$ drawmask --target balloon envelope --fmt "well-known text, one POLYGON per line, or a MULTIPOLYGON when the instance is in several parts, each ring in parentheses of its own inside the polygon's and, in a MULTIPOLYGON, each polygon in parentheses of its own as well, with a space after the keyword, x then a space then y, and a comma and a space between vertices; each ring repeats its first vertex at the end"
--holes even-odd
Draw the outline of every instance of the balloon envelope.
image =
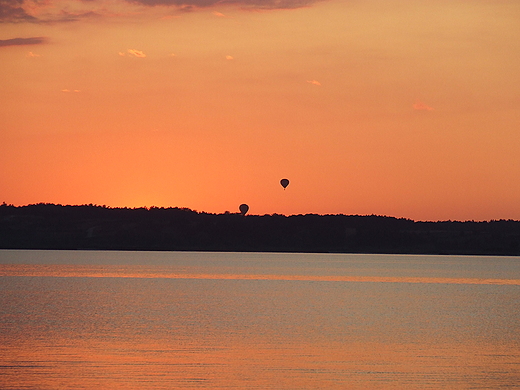
POLYGON ((287 179, 282 179, 280 182, 280 183, 284 189, 289 185, 289 180, 287 179))
POLYGON ((249 208, 250 207, 246 204, 241 204, 239 207, 239 209, 242 215, 244 215, 248 212, 249 208))

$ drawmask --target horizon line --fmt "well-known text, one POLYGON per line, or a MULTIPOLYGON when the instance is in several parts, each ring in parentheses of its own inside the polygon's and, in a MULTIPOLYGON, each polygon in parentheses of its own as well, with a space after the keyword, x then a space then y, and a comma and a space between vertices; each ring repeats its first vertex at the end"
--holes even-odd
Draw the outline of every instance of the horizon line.
MULTIPOLYGON (((171 209, 175 209, 187 211, 199 214, 220 215, 241 215, 241 212, 235 212, 225 211, 220 213, 216 213, 204 211, 199 211, 188 207, 176 206, 139 206, 137 207, 101 205, 92 203, 76 204, 65 204, 45 202, 32 203, 21 205, 16 205, 3 201, 0 205, 0 207, 9 207, 20 208, 34 206, 47 206, 70 207, 90 207, 119 210, 140 210, 144 209, 148 211, 154 209, 164 210, 171 209)), ((433 223, 443 223, 447 222, 456 223, 479 223, 502 222, 520 222, 520 220, 509 219, 499 218, 501 219, 478 220, 454 220, 450 219, 446 220, 416 220, 406 217, 400 217, 378 214, 350 214, 338 213, 334 214, 328 213, 324 214, 314 213, 285 214, 275 213, 251 214, 244 215, 244 217, 253 216, 282 216, 286 217, 303 216, 334 216, 357 217, 372 217, 387 218, 399 220, 405 220, 414 222, 433 223)))

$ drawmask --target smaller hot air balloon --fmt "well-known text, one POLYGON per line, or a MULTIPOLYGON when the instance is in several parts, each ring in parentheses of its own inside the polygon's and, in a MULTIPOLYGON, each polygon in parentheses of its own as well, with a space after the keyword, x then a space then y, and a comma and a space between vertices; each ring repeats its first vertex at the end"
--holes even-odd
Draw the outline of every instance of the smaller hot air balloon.
POLYGON ((250 207, 246 204, 241 204, 239 207, 240 212, 243 216, 244 215, 248 212, 249 208, 250 207))
POLYGON ((280 182, 280 183, 284 189, 285 191, 285 189, 289 184, 289 180, 284 178, 285 179, 281 179, 280 182))

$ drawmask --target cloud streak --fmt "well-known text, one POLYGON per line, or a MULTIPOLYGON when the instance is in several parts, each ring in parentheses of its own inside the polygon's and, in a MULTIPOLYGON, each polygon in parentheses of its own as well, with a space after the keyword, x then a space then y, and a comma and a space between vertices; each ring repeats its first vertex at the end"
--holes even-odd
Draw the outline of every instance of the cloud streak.
POLYGON ((45 43, 47 39, 44 37, 32 37, 28 38, 17 38, 2 40, 0 40, 0 47, 11 46, 37 45, 45 43))
POLYGON ((184 8, 188 7, 189 8, 207 8, 216 5, 223 5, 227 4, 240 6, 246 8, 269 9, 294 9, 312 5, 321 0, 126 0, 127 2, 140 4, 148 6, 175 6, 184 8))

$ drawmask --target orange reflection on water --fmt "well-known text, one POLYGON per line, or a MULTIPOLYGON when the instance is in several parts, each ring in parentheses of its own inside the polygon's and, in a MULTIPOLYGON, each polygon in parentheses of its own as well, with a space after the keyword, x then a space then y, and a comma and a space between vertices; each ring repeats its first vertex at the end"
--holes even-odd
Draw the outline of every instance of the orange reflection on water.
POLYGON ((177 343, 139 340, 129 333, 127 341, 109 341, 55 340, 53 345, 42 345, 37 341, 21 340, 16 349, 10 346, 10 354, 1 353, 0 364, 11 367, 0 379, 2 389, 27 388, 50 389, 138 389, 205 388, 217 389, 236 388, 280 389, 412 389, 437 388, 461 389, 476 388, 513 388, 520 378, 518 370, 518 351, 512 346, 497 346, 478 343, 473 344, 455 345, 361 343, 354 340, 346 340, 342 343, 316 344, 305 342, 295 344, 281 340, 276 343, 256 337, 245 340, 215 340, 209 344, 202 341, 198 344, 181 342, 177 343))
POLYGON ((0 264, 0 276, 62 277, 76 277, 143 278, 190 279, 227 280, 256 280, 305 281, 352 282, 401 283, 444 284, 504 285, 520 285, 520 279, 476 278, 419 277, 397 276, 365 276, 333 275, 303 275, 281 274, 265 274, 203 273, 191 273, 173 272, 168 268, 163 268, 140 266, 88 265, 46 265, 12 264, 0 264))
POLYGON ((269 268, 263 275, 260 268, 226 268, 135 265, 84 265, 0 264, 0 276, 16 276, 3 279, 0 314, 0 389, 179 389, 192 388, 225 389, 425 389, 515 388, 520 381, 520 361, 518 333, 518 288, 462 288, 448 286, 380 285, 375 283, 445 283, 519 285, 519 279, 491 279, 387 276, 307 275, 323 269, 295 268, 285 276, 282 268, 269 268), (276 283, 169 283, 166 279, 375 282, 370 284, 276 283), (50 277, 37 280, 28 277, 50 277), (147 281, 142 278, 164 279, 147 281))

